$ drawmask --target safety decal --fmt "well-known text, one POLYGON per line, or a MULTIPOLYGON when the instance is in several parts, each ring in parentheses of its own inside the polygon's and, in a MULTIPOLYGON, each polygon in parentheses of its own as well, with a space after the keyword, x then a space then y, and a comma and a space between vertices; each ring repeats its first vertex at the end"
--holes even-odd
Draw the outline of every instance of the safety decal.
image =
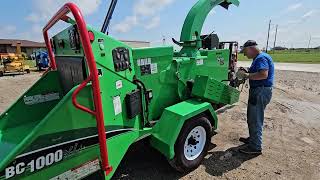
POLYGON ((99 160, 97 159, 90 161, 75 168, 69 170, 57 176, 50 179, 51 180, 61 180, 65 179, 76 180, 81 179, 101 169, 100 168, 99 160))
POLYGON ((143 59, 138 59, 137 61, 137 65, 140 66, 150 65, 152 62, 151 63, 151 58, 141 58, 143 59))
POLYGON ((31 105, 47 102, 56 100, 60 99, 59 93, 50 93, 46 94, 41 94, 30 96, 25 96, 24 99, 24 103, 27 105, 31 105))
POLYGON ((122 111, 121 101, 120 96, 115 96, 114 98, 113 96, 113 101, 114 111, 115 115, 117 115, 121 113, 122 111))
POLYGON ((196 63, 197 66, 202 65, 204 64, 203 59, 198 59, 197 58, 196 63))
POLYGON ((151 69, 151 74, 159 73, 158 72, 157 63, 152 63, 150 67, 151 69))

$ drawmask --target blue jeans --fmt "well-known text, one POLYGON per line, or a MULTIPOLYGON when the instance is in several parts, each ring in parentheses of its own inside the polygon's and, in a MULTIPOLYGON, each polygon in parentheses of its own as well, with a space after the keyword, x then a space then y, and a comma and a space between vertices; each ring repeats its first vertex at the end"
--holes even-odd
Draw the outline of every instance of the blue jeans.
POLYGON ((258 87, 256 88, 250 88, 249 92, 249 96, 247 112, 247 120, 249 131, 249 146, 254 149, 257 150, 262 150, 262 137, 263 131, 264 115, 264 111, 266 107, 269 103, 272 97, 272 87, 258 87))

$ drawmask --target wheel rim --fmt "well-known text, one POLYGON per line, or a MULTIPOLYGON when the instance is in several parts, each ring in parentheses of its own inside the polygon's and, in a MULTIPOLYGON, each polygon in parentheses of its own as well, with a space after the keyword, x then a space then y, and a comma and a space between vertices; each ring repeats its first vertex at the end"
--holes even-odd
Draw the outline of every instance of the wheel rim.
POLYGON ((193 160, 199 157, 203 150, 206 142, 206 130, 201 126, 197 126, 190 131, 185 141, 184 146, 184 155, 187 160, 193 160))

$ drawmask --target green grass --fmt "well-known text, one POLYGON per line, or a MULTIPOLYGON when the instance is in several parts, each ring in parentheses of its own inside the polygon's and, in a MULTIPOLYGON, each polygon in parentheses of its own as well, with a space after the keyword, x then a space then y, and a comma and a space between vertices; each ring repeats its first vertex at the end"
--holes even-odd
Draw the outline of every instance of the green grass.
MULTIPOLYGON (((312 50, 308 52, 304 51, 300 51, 296 50, 292 51, 290 50, 287 50, 283 51, 274 51, 276 52, 269 51, 269 53, 272 57, 275 63, 276 62, 297 63, 305 63, 316 64, 320 64, 320 51, 312 50)), ((239 54, 239 61, 250 61, 243 55, 245 54, 239 54)))

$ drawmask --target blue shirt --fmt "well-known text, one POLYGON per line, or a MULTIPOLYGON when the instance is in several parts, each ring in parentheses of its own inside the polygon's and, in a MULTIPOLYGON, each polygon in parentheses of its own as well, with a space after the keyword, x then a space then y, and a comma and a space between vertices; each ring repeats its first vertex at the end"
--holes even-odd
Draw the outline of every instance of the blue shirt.
POLYGON ((267 79, 261 80, 249 80, 250 87, 253 88, 263 86, 268 87, 272 87, 274 82, 274 64, 271 56, 266 53, 262 52, 255 58, 254 59, 249 69, 249 73, 255 73, 260 71, 261 70, 268 70, 268 75, 267 79))

